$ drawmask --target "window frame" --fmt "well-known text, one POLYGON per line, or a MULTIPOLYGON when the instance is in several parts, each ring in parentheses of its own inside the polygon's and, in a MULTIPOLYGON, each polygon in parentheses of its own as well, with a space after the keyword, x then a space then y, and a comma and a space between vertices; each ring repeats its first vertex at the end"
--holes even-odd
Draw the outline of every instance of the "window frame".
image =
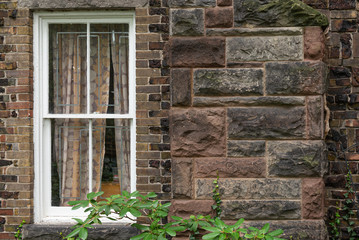
POLYGON ((131 191, 135 191, 136 187, 136 125, 136 119, 135 52, 135 15, 134 11, 75 11, 67 12, 34 12, 34 19, 33 32, 34 40, 33 44, 34 74, 34 223, 57 223, 75 221, 70 218, 77 217, 86 217, 82 209, 73 212, 70 207, 55 207, 51 206, 51 170, 51 161, 46 161, 51 154, 51 136, 51 124, 44 119, 63 118, 68 118, 68 114, 53 114, 49 113, 48 91, 49 85, 49 24, 69 23, 78 24, 106 23, 113 24, 129 24, 129 32, 128 36, 129 42, 129 110, 128 114, 98 114, 94 113, 86 114, 71 114, 71 118, 88 119, 131 119, 130 135, 131 141, 130 145, 131 149, 130 160, 131 158, 130 171, 130 175, 131 191))

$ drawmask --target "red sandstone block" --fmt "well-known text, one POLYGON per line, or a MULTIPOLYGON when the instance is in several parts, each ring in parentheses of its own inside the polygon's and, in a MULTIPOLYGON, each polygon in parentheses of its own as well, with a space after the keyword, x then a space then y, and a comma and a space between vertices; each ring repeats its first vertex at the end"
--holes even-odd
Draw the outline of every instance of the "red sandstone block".
POLYGON ((231 6, 232 4, 232 0, 217 0, 217 6, 231 6))
POLYGON ((314 60, 321 60, 324 56, 324 51, 325 47, 324 42, 324 36, 321 27, 306 27, 304 33, 304 55, 305 59, 314 60))
POLYGON ((322 179, 321 178, 317 179, 312 178, 314 179, 303 179, 302 194, 302 214, 303 218, 308 219, 321 219, 324 215, 324 207, 325 189, 325 185, 322 179))
POLYGON ((233 8, 231 7, 227 7, 223 8, 207 8, 205 13, 206 17, 206 27, 211 28, 228 28, 233 26, 233 8))

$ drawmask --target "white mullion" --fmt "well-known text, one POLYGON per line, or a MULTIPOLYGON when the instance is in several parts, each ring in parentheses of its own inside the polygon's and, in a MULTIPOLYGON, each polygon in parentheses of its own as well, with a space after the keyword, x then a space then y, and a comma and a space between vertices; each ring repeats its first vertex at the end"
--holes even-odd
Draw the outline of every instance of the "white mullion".
POLYGON ((89 144, 88 142, 89 148, 89 170, 88 174, 89 180, 89 192, 92 192, 93 190, 92 186, 93 168, 93 142, 92 135, 93 123, 92 119, 89 119, 89 144))

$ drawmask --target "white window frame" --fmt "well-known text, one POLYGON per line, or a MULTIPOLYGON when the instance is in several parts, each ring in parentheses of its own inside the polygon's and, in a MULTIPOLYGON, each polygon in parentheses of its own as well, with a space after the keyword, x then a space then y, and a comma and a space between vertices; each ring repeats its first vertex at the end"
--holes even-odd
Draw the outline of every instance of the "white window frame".
POLYGON ((89 35, 89 24, 97 23, 120 24, 129 24, 129 110, 128 114, 71 114, 71 118, 98 119, 112 118, 127 119, 131 119, 131 125, 130 129, 131 139, 131 162, 130 166, 131 186, 131 191, 135 191, 136 187, 136 127, 135 66, 135 13, 132 11, 73 11, 70 12, 38 12, 34 13, 34 23, 33 27, 34 45, 34 148, 34 219, 35 223, 69 223, 73 217, 82 218, 86 216, 82 209, 74 211, 69 207, 55 207, 51 206, 51 161, 49 161, 51 154, 51 134, 49 121, 45 119, 60 118, 67 118, 67 114, 53 114, 49 113, 48 91, 49 83, 49 24, 73 23, 74 24, 87 24, 88 37, 89 35))

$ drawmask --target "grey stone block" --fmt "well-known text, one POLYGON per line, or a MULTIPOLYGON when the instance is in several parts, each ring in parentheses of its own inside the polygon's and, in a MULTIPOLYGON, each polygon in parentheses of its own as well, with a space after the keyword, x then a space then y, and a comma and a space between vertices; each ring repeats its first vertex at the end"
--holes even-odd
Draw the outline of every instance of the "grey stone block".
MULTIPOLYGON (((301 180, 297 179, 288 179, 290 180, 281 179, 220 179, 218 184, 220 188, 219 190, 221 195, 221 198, 225 200, 236 199, 295 199, 300 200, 301 194, 301 180)), ((197 179, 195 183, 195 190, 197 199, 211 199, 212 195, 213 185, 213 179, 197 179)))
POLYGON ((40 9, 52 9, 50 10, 59 9, 100 9, 98 8, 106 9, 115 8, 144 7, 148 5, 148 0, 102 0, 103 1, 95 0, 64 0, 60 1, 48 0, 19 0, 17 5, 21 8, 40 9))
POLYGON ((263 71, 260 69, 225 69, 227 70, 219 69, 215 70, 205 69, 201 69, 194 72, 194 94, 197 96, 222 96, 245 95, 263 95, 263 86, 262 82, 263 76, 263 71))
POLYGON ((171 10, 170 14, 171 18, 171 35, 178 36, 199 36, 204 34, 204 9, 200 9, 196 8, 198 9, 181 9, 171 10))
POLYGON ((232 62, 255 61, 264 61, 287 60, 302 60, 303 56, 303 36, 275 36, 273 37, 231 37, 227 38, 227 62, 231 63, 232 62))
POLYGON ((227 153, 229 157, 251 157, 249 156, 257 157, 264 156, 265 154, 265 141, 241 141, 231 140, 233 141, 228 141, 227 148, 228 153, 227 153))
POLYGON ((223 211, 221 215, 222 219, 237 220, 241 218, 245 218, 247 220, 262 220, 266 219, 270 220, 281 219, 300 219, 301 215, 301 201, 271 200, 224 200, 222 204, 223 208, 223 211))
POLYGON ((192 72, 190 69, 172 69, 171 72, 171 100, 172 106, 190 106, 191 104, 192 72))
POLYGON ((293 139, 304 138, 306 134, 305 124, 306 120, 305 107, 292 107, 288 108, 280 107, 258 107, 256 108, 229 108, 227 112, 228 116, 228 135, 229 139, 293 139))
POLYGON ((168 3, 169 6, 172 7, 209 7, 216 6, 216 0, 169 0, 168 3))
POLYGON ((222 28, 209 29, 211 28, 206 29, 206 35, 209 36, 252 36, 250 37, 257 36, 281 36, 279 35, 286 36, 300 35, 304 34, 302 28, 294 27, 283 27, 279 28, 232 28, 228 29, 222 28))
POLYGON ((323 177, 327 170, 327 155, 325 142, 316 140, 317 141, 275 141, 267 143, 268 151, 268 173, 270 176, 289 177, 323 177))
POLYGON ((172 166, 172 188, 173 198, 192 198, 192 188, 193 168, 192 159, 179 159, 175 158, 171 161, 173 161, 172 166))
POLYGON ((267 94, 272 95, 311 95, 316 94, 320 95, 324 93, 326 89, 327 69, 326 65, 321 62, 289 62, 285 63, 265 63, 266 73, 266 88, 267 94))

